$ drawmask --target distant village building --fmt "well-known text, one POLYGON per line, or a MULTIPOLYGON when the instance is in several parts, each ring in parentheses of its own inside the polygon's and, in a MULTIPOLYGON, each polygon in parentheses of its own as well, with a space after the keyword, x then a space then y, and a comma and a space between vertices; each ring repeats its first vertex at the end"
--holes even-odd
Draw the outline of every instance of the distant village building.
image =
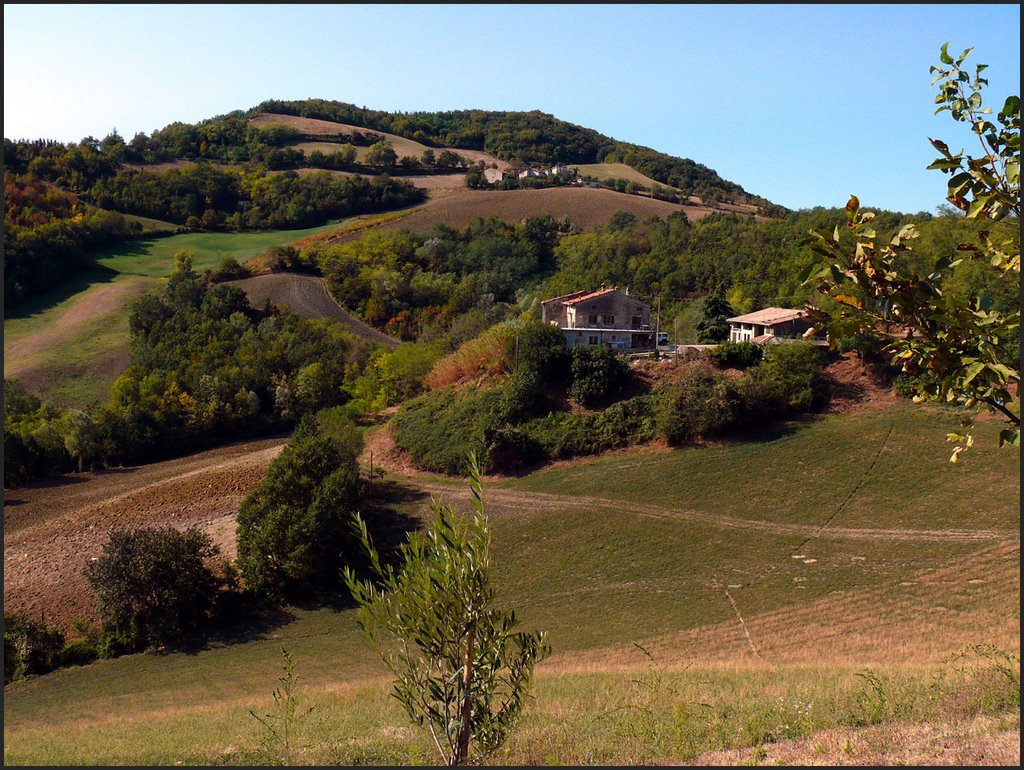
POLYGON ((624 291, 603 286, 597 291, 580 291, 542 301, 542 322, 557 326, 564 332, 567 347, 586 346, 605 344, 616 350, 653 350, 655 346, 655 333, 650 324, 650 305, 624 291))
POLYGON ((520 170, 517 175, 518 179, 535 178, 549 178, 561 175, 566 176, 572 180, 577 180, 579 175, 577 169, 561 163, 557 163, 549 168, 530 167, 520 170))
POLYGON ((769 307, 761 310, 727 319, 730 326, 730 341, 735 342, 747 341, 762 344, 773 343, 788 339, 800 339, 812 326, 806 311, 799 309, 769 307))
POLYGON ((486 181, 492 184, 503 180, 505 176, 505 172, 495 168, 486 168, 484 171, 484 176, 486 181))

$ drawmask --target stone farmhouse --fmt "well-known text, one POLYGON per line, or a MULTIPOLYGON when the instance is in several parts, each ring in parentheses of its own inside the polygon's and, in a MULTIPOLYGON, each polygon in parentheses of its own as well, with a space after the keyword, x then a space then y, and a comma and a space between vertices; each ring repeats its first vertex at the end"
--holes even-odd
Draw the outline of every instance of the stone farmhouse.
POLYGON ((811 327, 807 312, 800 309, 769 307, 761 310, 727 319, 730 325, 729 341, 736 342, 748 341, 760 344, 770 344, 789 339, 800 339, 811 327))
POLYGON ((598 291, 580 291, 542 301, 542 322, 558 326, 564 333, 568 347, 606 344, 617 351, 653 350, 655 346, 655 331, 651 326, 651 312, 650 305, 624 291, 613 288, 606 288, 602 285, 598 291))

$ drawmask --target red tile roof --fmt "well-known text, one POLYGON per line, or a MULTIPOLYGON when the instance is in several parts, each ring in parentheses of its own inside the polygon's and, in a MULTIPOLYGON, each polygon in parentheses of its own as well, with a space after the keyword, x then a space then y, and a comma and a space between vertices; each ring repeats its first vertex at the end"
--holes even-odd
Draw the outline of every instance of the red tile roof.
POLYGON ((604 289, 589 293, 583 295, 564 303, 568 306, 572 305, 601 296, 617 291, 616 289, 613 288, 609 289, 604 289))
POLYGON ((806 311, 797 309, 770 307, 761 310, 727 319, 729 323, 731 322, 766 325, 770 325, 806 317, 807 315, 806 311))
POLYGON ((542 301, 542 304, 545 304, 553 302, 562 300, 566 300, 578 297, 588 293, 586 290, 583 290, 555 297, 542 301))

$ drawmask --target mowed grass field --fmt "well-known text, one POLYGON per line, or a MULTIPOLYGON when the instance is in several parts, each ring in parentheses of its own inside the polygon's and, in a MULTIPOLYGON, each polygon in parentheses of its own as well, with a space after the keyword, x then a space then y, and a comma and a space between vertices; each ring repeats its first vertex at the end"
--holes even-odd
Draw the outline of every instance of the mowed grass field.
MULTIPOLYGON (((985 658, 974 657, 968 673, 946 657, 970 644, 990 644, 1019 655, 1019 452, 995 449, 996 422, 981 422, 975 446, 959 465, 950 465, 943 436, 958 423, 956 412, 902 404, 797 422, 746 440, 678 450, 650 447, 557 465, 519 478, 491 479, 485 489, 500 600, 515 607, 524 627, 547 629, 554 654, 538 667, 534 696, 518 734, 492 762, 518 764, 649 763, 725 758, 733 762, 770 759, 776 749, 791 762, 936 761, 1006 763, 1019 756, 1019 710, 1005 708, 1012 690, 985 658)), ((387 673, 359 636, 352 610, 292 609, 283 621, 189 653, 133 656, 55 673, 5 688, 5 762, 10 763, 256 763, 260 729, 247 710, 266 713, 281 670, 281 646, 295 658, 300 704, 317 706, 286 759, 294 763, 435 763, 428 737, 410 726, 389 692, 387 673)), ((426 475, 389 476, 397 511, 426 518, 430 493, 468 508, 465 484, 426 475)))
POLYGON ((97 271, 79 275, 72 286, 65 285, 51 294, 38 297, 17 309, 18 317, 4 319, 4 377, 18 379, 31 392, 60 407, 82 407, 105 398, 113 381, 126 368, 129 358, 129 339, 128 318, 132 302, 162 283, 157 278, 97 271))
POLYGON ((96 252, 95 258, 98 264, 118 273, 154 277, 168 276, 174 267, 174 256, 180 249, 194 253, 194 266, 197 271, 216 267, 222 259, 230 257, 242 263, 276 245, 285 245, 305 237, 337 228, 340 222, 332 222, 315 228, 229 233, 207 232, 190 233, 121 244, 96 252))

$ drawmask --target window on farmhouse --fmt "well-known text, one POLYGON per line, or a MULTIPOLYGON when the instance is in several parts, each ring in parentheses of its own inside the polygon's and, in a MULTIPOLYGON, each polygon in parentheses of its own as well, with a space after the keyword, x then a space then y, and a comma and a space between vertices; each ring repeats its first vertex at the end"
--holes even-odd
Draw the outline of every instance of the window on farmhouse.
POLYGON ((595 335, 590 335, 589 338, 589 345, 597 345, 598 343, 598 337, 595 335))
POLYGON ((603 323, 611 325, 614 324, 615 318, 613 314, 603 314, 603 323))
POLYGON ((591 314, 590 313, 588 322, 592 325, 597 324, 598 322, 598 314, 591 314))

